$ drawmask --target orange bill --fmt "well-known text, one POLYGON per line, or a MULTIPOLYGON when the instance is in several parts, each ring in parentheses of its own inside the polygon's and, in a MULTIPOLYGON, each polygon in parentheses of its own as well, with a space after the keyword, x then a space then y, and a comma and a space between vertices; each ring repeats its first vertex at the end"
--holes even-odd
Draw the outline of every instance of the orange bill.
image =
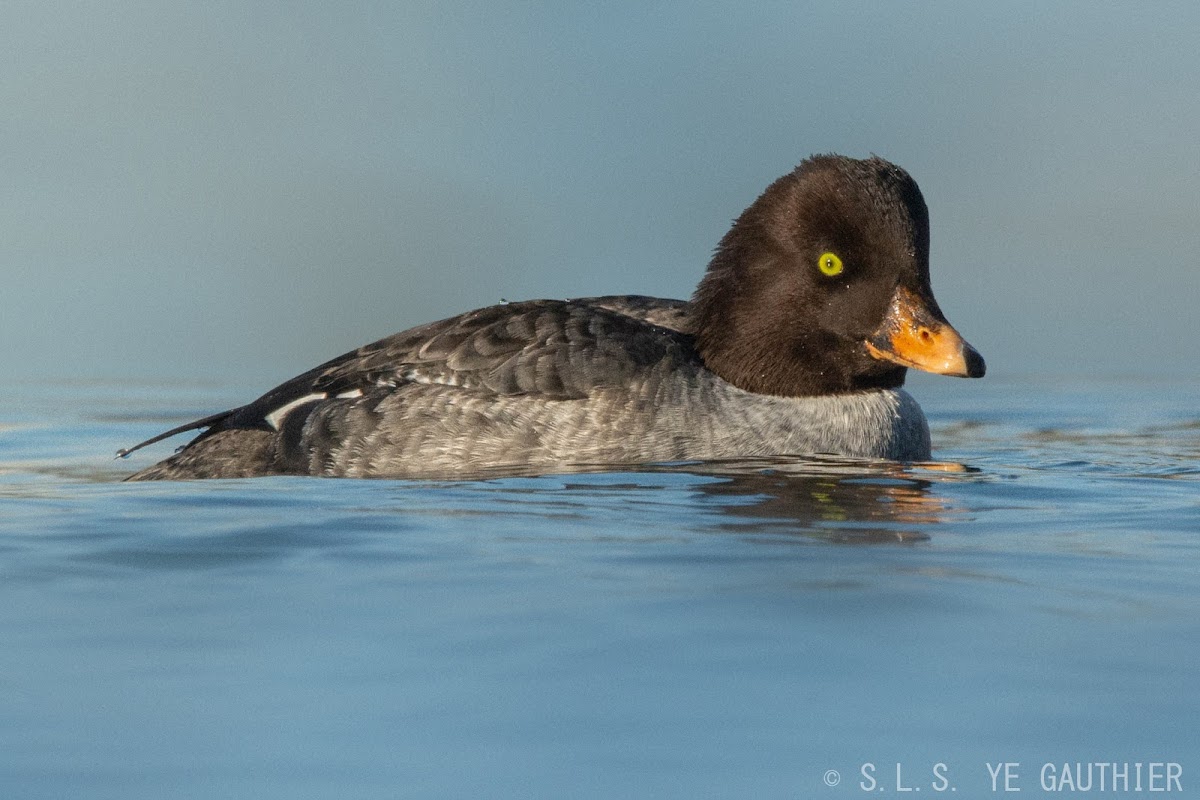
POLYGON ((984 360, 937 311, 909 289, 900 286, 893 297, 888 314, 878 329, 865 343, 866 349, 874 358, 937 374, 961 377, 982 377, 985 372, 984 360))

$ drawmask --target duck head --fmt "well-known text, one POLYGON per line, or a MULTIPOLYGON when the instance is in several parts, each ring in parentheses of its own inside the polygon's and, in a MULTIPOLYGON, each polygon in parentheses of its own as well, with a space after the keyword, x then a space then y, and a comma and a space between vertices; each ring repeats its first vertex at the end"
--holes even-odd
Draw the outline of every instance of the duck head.
POLYGON ((986 369, 982 358, 947 321, 934 299, 929 279, 929 224, 927 207, 915 182, 903 169, 876 157, 860 160, 833 155, 815 156, 772 184, 739 218, 721 241, 693 299, 692 327, 699 353, 710 370, 747 391, 786 396, 807 396, 872 390, 902 386, 907 368, 960 377, 981 377, 986 369))

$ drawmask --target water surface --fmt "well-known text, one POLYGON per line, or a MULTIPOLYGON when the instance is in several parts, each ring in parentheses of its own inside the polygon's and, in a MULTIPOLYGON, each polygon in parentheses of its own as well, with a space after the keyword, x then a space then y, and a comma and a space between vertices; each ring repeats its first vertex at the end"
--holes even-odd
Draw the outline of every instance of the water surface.
POLYGON ((117 480, 185 438, 115 462, 111 453, 172 425, 245 400, 257 388, 38 384, 0 389, 0 785, 10 797, 843 797, 908 788, 976 797, 993 793, 989 767, 1010 761, 1022 791, 1040 795, 1043 764, 1173 762, 1182 766, 1182 797, 1197 796, 1200 636, 1195 600, 1200 579, 1200 385, 1191 382, 989 380, 912 382, 930 417, 938 459, 964 467, 854 465, 830 460, 667 465, 641 471, 452 482, 306 479, 123 484, 117 480))

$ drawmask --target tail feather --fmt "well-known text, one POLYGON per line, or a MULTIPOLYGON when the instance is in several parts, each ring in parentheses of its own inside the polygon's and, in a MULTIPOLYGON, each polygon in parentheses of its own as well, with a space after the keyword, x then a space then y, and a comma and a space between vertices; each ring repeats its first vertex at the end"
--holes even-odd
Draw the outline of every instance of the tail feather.
POLYGON ((212 415, 203 418, 171 429, 139 443, 130 448, 119 449, 115 454, 115 458, 124 458, 136 451, 150 445, 184 432, 213 426, 231 416, 237 410, 229 410, 212 415))

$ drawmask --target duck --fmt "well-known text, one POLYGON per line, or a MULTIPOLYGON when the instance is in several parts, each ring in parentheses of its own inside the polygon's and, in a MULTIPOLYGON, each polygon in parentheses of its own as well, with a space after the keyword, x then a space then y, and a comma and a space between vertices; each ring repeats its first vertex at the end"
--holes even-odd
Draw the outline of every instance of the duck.
POLYGON ((242 478, 273 475, 456 479, 498 474, 552 474, 663 463, 776 456, 820 456, 911 462, 931 459, 929 425, 917 401, 902 388, 908 369, 973 379, 985 375, 985 360, 949 323, 933 297, 929 269, 929 213, 921 191, 907 171, 877 156, 861 159, 825 153, 811 156, 767 187, 721 238, 691 300, 622 295, 501 303, 396 333, 316 366, 246 404, 176 427, 118 453, 118 458, 182 432, 202 431, 172 455, 129 476, 127 480, 242 478))

